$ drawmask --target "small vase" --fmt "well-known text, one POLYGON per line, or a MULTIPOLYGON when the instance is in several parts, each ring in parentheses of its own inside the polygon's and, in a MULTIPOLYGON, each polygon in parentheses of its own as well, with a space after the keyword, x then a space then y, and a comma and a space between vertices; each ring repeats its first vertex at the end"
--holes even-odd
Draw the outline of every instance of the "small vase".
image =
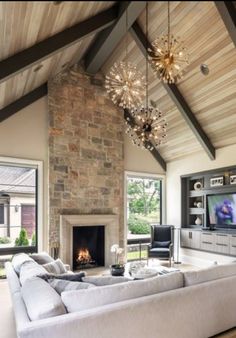
POLYGON ((202 208, 202 202, 197 202, 197 204, 196 204, 198 208, 202 208))
POLYGON ((111 275, 114 276, 123 276, 125 271, 125 267, 124 265, 114 264, 115 265, 111 265, 110 269, 111 271, 111 275))
POLYGON ((197 225, 201 225, 202 223, 201 218, 199 217, 197 217, 195 221, 196 226, 197 225))

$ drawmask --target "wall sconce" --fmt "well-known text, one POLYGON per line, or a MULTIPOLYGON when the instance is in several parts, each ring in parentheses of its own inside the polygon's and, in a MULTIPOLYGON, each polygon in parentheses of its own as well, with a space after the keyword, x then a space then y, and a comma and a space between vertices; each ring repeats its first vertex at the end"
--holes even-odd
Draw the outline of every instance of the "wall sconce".
POLYGON ((19 206, 17 205, 15 205, 15 212, 18 212, 19 210, 19 206))

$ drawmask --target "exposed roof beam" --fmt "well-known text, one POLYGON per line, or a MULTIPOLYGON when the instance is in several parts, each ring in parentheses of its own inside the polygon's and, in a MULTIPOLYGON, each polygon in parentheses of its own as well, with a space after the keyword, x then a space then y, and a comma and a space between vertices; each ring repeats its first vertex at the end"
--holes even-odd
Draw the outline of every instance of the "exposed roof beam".
MULTIPOLYGON (((166 163, 164 159, 162 157, 158 151, 153 145, 150 141, 145 143, 148 145, 148 144, 152 147, 154 147, 153 150, 149 150, 149 151, 155 159, 160 165, 165 172, 166 170, 166 163)), ((124 109, 124 116, 125 120, 129 123, 130 126, 133 126, 134 124, 134 118, 131 114, 128 109, 124 109), (128 117, 128 121, 127 119, 128 117)))
POLYGON ((0 110, 0 122, 2 122, 30 104, 44 96, 47 95, 48 90, 47 89, 47 83, 46 83, 35 89, 29 93, 23 96, 19 99, 17 100, 5 107, 0 110))
MULTIPOLYGON (((162 84, 173 101, 177 107, 182 116, 185 120, 204 149, 208 155, 211 160, 215 159, 215 149, 211 142, 194 115, 178 88, 175 84, 166 84, 161 81, 162 84)), ((138 23, 137 24, 137 20, 131 27, 130 32, 137 44, 140 49, 146 58, 146 46, 152 50, 152 46, 150 42, 146 40, 146 37, 138 23)))
POLYGON ((97 73, 113 51, 135 21, 143 10, 144 10, 146 2, 144 1, 124 1, 126 2, 121 2, 121 4, 119 16, 115 23, 110 27, 99 33, 97 38, 94 43, 89 49, 85 57, 85 68, 88 73, 93 74, 97 73), (128 22, 126 28, 126 9, 128 16, 128 22))
POLYGON ((234 5, 232 1, 215 1, 215 4, 217 9, 232 40, 236 48, 236 10, 234 5))
POLYGON ((104 11, 99 13, 92 17, 87 19, 48 38, 4 60, 0 61, 0 83, 2 82, 33 65, 40 62, 58 52, 63 49, 68 47, 76 43, 81 39, 91 34, 93 34, 102 30, 114 23, 118 16, 119 9, 118 5, 116 5, 104 11))

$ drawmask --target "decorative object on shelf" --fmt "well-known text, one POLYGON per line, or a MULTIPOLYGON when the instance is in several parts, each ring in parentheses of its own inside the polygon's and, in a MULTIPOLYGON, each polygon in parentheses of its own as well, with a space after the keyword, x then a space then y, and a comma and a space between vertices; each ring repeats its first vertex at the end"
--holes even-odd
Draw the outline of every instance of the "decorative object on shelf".
POLYGON ((196 208, 202 208, 202 202, 197 202, 196 206, 198 207, 196 208))
MULTIPOLYGON (((137 108, 133 111, 133 117, 131 122, 130 117, 126 117, 126 122, 127 126, 126 133, 131 137, 133 144, 143 149, 147 149, 152 150, 160 145, 165 142, 167 136, 166 131, 167 124, 162 112, 152 104, 152 106, 149 105, 148 92, 148 50, 146 45, 146 98, 145 103, 147 107, 137 108)), ((148 1, 146 4, 146 41, 148 41, 148 1)))
POLYGON ((195 224, 198 225, 202 225, 202 221, 200 217, 197 217, 195 221, 195 224))
MULTIPOLYGON (((130 62, 128 62, 128 54, 127 47, 128 49, 127 33, 126 34, 126 48, 125 61, 123 62, 115 63, 111 68, 109 74, 106 75, 105 80, 105 87, 109 95, 114 103, 125 109, 129 109, 131 112, 137 107, 141 106, 145 93, 145 81, 144 77, 141 72, 137 70, 136 66, 130 62)), ((128 10, 126 10, 126 33, 128 30, 128 10)))
POLYGON ((221 177, 215 177, 210 179, 210 186, 212 187, 219 186, 223 186, 224 184, 224 176, 219 176, 221 177))
POLYGON ((168 0, 168 34, 162 36, 158 38, 152 42, 152 49, 149 49, 151 63, 155 71, 160 78, 163 82, 168 83, 174 83, 181 79, 183 75, 184 68, 189 64, 189 55, 185 46, 183 42, 179 37, 174 37, 170 32, 170 3, 168 0))
POLYGON ((198 181, 194 183, 194 190, 198 191, 202 189, 203 186, 201 182, 199 181, 198 181))
POLYGON ((236 175, 230 175, 230 183, 231 185, 236 184, 236 175))
POLYGON ((111 253, 114 253, 115 255, 115 264, 111 265, 110 267, 111 275, 114 276, 123 276, 125 271, 124 256, 123 257, 124 249, 122 248, 120 248, 118 244, 113 244, 111 248, 111 253))

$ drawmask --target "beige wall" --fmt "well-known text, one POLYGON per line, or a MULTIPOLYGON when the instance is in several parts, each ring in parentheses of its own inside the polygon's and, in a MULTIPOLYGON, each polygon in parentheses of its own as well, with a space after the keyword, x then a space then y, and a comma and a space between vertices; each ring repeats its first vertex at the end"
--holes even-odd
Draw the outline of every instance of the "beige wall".
POLYGON ((128 171, 141 172, 145 173, 158 174, 162 174, 166 173, 164 171, 158 163, 153 157, 150 153, 151 152, 138 148, 137 146, 133 145, 131 140, 129 136, 125 134, 124 151, 124 162, 125 170, 128 171))
MULTIPOLYGON (((44 214, 43 219, 44 227, 47 228, 47 188, 48 166, 48 157, 47 153, 48 147, 48 116, 47 97, 44 97, 25 108, 6 120, 0 123, 0 156, 4 156, 24 159, 37 160, 43 161, 44 179, 44 189, 43 204, 44 214)), ((47 236, 46 238, 47 231, 44 231, 44 236, 43 246, 45 250, 47 247, 47 236)))

